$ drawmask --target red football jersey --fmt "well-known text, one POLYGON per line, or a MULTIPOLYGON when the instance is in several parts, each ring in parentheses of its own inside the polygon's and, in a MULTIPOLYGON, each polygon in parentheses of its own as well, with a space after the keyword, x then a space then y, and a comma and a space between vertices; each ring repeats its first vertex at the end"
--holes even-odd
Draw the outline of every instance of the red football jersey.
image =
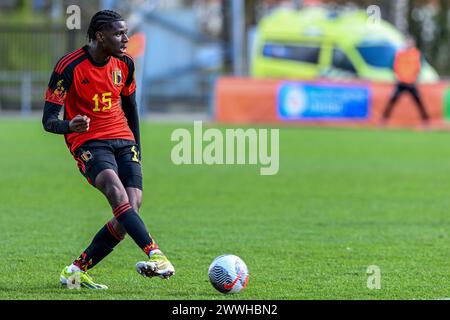
POLYGON ((84 47, 66 55, 59 60, 52 74, 46 94, 45 101, 64 106, 64 120, 70 120, 78 115, 86 115, 91 119, 89 131, 81 133, 70 133, 65 135, 66 142, 71 152, 89 140, 98 139, 125 139, 135 141, 134 137, 128 125, 127 120, 121 106, 121 96, 130 96, 136 89, 134 74, 134 61, 128 54, 121 58, 112 57, 103 64, 96 63, 89 54, 86 45, 84 47))

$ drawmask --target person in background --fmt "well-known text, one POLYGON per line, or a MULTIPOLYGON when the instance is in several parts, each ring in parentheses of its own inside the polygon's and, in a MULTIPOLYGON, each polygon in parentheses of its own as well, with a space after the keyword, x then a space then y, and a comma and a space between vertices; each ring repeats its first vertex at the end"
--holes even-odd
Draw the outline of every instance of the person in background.
POLYGON ((415 39, 410 36, 407 36, 405 48, 396 52, 393 68, 397 82, 396 88, 383 113, 382 118, 382 123, 385 124, 388 120, 397 101, 401 94, 407 92, 411 94, 414 99, 422 120, 425 125, 427 125, 429 121, 429 116, 423 103, 416 85, 421 69, 422 56, 420 52, 416 47, 415 39))

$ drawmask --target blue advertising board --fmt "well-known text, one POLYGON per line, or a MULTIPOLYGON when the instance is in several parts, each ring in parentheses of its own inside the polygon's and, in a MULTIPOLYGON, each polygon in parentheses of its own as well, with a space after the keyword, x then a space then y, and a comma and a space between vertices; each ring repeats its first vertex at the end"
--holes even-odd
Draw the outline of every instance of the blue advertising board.
POLYGON ((278 92, 277 103, 278 115, 283 120, 363 120, 368 118, 369 114, 370 91, 368 87, 363 85, 347 85, 325 84, 284 83, 283 83, 280 87, 278 92))

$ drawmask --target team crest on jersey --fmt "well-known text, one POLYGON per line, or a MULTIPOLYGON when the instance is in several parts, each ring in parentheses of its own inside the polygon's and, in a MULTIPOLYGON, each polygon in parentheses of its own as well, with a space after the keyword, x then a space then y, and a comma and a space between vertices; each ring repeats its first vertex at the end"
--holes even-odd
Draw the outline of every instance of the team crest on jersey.
POLYGON ((85 151, 81 154, 80 158, 81 156, 81 159, 85 161, 86 162, 87 162, 93 158, 93 157, 90 151, 85 151))
POLYGON ((120 70, 117 69, 112 72, 112 78, 114 85, 119 86, 121 85, 122 81, 122 75, 121 70, 120 70))

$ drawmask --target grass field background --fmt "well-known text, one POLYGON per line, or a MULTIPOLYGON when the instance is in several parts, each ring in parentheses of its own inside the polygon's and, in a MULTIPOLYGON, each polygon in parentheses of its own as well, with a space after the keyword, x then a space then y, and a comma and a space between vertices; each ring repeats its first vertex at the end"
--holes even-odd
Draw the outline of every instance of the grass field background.
POLYGON ((146 258, 129 237, 109 256, 91 272, 95 280, 111 287, 108 291, 67 290, 59 286, 59 274, 89 243, 95 233, 113 214, 101 194, 87 183, 79 172, 65 145, 63 137, 46 133, 42 130, 39 120, 1 120, 0 125, 0 189, 0 222, 1 246, 0 299, 439 299, 450 297, 449 231, 450 211, 450 133, 428 132, 309 128, 284 128, 280 130, 280 172, 274 176, 259 176, 259 166, 174 166, 170 159, 172 130, 179 127, 192 128, 192 124, 175 125, 142 123, 143 149, 144 198, 141 214, 152 234, 175 265, 177 273, 170 281, 143 278, 134 271, 134 263, 146 258), (230 296, 221 295, 208 283, 207 270, 212 260, 223 252, 239 255, 247 264, 251 273, 248 286, 244 292, 230 296), (368 290, 366 269, 372 264, 381 268, 381 290, 368 290))

